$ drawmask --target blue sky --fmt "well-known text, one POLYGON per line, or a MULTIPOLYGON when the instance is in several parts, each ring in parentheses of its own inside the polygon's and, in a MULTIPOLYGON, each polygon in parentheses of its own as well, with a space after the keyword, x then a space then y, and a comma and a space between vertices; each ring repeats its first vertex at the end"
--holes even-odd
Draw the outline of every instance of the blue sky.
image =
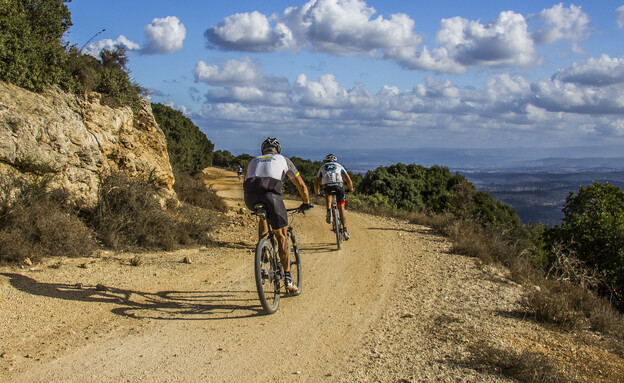
POLYGON ((131 77, 150 91, 149 100, 178 108, 194 122, 219 149, 255 154, 261 141, 268 136, 277 136, 290 154, 316 147, 323 151, 388 148, 569 148, 570 156, 587 155, 617 155, 624 144, 624 0, 577 1, 573 2, 456 0, 450 1, 334 0, 273 0, 254 1, 74 0, 68 4, 74 22, 65 39, 95 56, 102 49, 123 43, 128 49, 131 77))

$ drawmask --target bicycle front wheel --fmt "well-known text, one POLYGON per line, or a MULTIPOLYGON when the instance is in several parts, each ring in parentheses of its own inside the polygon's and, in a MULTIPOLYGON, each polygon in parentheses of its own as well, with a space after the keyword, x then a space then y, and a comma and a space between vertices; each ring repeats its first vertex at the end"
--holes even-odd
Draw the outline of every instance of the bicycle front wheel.
POLYGON ((269 239, 263 238, 257 243, 255 258, 255 276, 257 291, 262 307, 267 314, 273 314, 278 310, 280 296, 279 291, 280 284, 278 260, 272 244, 269 239))
POLYGON ((338 209, 334 208, 332 212, 333 218, 333 227, 336 237, 338 251, 339 250, 341 249, 342 233, 342 227, 339 216, 338 209))
POLYGON ((295 293, 290 295, 300 295, 302 291, 302 270, 301 263, 300 254, 296 239, 294 234, 289 229, 288 234, 287 242, 290 247, 290 269, 292 280, 299 290, 295 293))

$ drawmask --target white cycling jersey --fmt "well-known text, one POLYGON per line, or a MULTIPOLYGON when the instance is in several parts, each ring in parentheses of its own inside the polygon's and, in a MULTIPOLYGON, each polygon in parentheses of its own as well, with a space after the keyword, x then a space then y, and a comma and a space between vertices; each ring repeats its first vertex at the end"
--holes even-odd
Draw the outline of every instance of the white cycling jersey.
POLYGON ((298 176, 299 173, 293 163, 286 157, 280 154, 266 154, 254 158, 250 162, 248 166, 244 184, 243 185, 244 190, 248 192, 273 192, 281 194, 282 180, 286 174, 292 179, 298 176))
POLYGON ((322 179, 322 185, 331 184, 342 184, 343 180, 342 175, 346 173, 346 169, 340 164, 336 162, 329 162, 322 165, 318 173, 317 177, 322 179))

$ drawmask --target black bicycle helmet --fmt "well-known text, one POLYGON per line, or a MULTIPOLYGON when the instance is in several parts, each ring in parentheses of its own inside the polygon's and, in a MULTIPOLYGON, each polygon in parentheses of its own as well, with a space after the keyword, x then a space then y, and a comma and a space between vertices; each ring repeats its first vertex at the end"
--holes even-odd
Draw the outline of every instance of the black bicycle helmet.
POLYGON ((269 138, 265 139, 261 146, 261 150, 263 153, 269 149, 269 148, 273 148, 278 152, 276 153, 281 153, 281 146, 278 140, 275 138, 267 137, 269 138))
POLYGON ((324 160, 325 163, 330 162, 337 162, 337 158, 333 153, 332 155, 331 153, 327 155, 324 160))

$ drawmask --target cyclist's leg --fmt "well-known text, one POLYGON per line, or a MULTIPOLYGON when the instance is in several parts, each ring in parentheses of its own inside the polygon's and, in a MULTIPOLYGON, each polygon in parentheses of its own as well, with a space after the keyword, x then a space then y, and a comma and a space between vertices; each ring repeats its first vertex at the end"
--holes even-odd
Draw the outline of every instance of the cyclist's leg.
POLYGON ((259 219, 258 222, 258 237, 259 239, 266 238, 268 234, 268 226, 266 220, 259 219))
POLYGON ((290 272, 290 249, 287 243, 287 226, 279 229, 274 230, 275 237, 277 241, 279 251, 280 259, 284 268, 284 272, 290 272))
POLYGON ((342 224, 343 227, 347 227, 346 212, 345 205, 343 202, 342 204, 338 204, 338 209, 342 224))
POLYGON ((284 271, 289 271, 290 266, 289 257, 288 258, 289 252, 286 245, 286 240, 288 221, 288 217, 284 203, 280 195, 273 193, 266 193, 265 195, 267 207, 267 218, 273 229, 278 244, 278 248, 284 271))
POLYGON ((346 213, 345 208, 346 197, 344 188, 341 186, 337 186, 336 189, 336 196, 338 209, 341 221, 342 221, 342 225, 343 227, 347 227, 346 213))
MULTIPOLYGON (((268 206, 267 200, 264 196, 264 193, 244 192, 244 200, 247 208, 253 211, 254 207, 257 203, 263 203, 268 206)), ((267 224, 265 220, 258 220, 258 239, 265 238, 268 234, 268 228, 267 224)))

